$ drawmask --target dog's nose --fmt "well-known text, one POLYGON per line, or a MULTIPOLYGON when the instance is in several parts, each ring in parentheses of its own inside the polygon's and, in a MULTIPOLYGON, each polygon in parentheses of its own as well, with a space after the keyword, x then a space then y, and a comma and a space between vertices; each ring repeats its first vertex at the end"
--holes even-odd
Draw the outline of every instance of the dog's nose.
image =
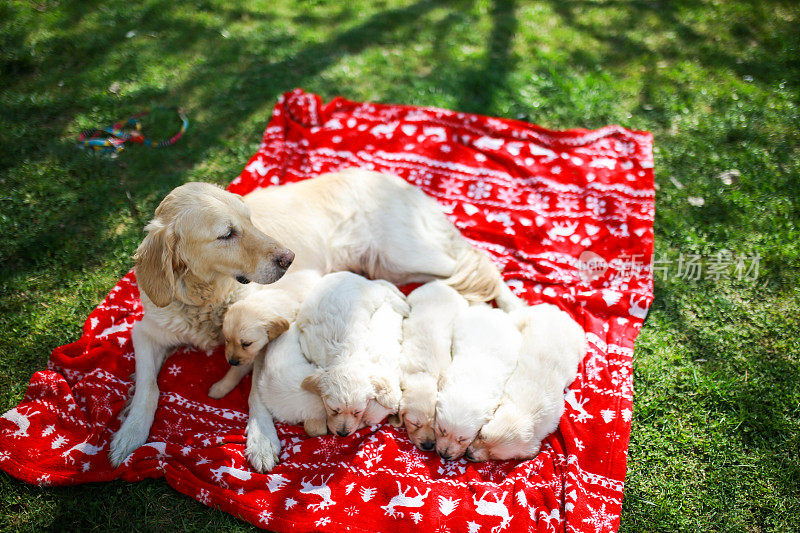
POLYGON ((338 436, 343 437, 347 437, 349 434, 349 432, 343 429, 341 429, 336 432, 338 436))
POLYGON ((441 457, 445 460, 451 460, 452 456, 449 452, 442 452, 438 450, 437 451, 441 457))
POLYGON ((276 255, 274 261, 282 270, 287 270, 292 263, 295 257, 295 255, 291 250, 287 250, 276 255))
POLYGON ((238 359, 234 359, 232 358, 227 360, 231 366, 237 366, 241 363, 240 362, 238 359))
POLYGON ((474 456, 472 455, 472 451, 468 448, 465 452, 465 458, 469 461, 474 462, 474 456))
POLYGON ((421 442, 420 443, 420 448, 424 451, 430 451, 434 449, 435 445, 435 441, 431 440, 426 440, 421 442))

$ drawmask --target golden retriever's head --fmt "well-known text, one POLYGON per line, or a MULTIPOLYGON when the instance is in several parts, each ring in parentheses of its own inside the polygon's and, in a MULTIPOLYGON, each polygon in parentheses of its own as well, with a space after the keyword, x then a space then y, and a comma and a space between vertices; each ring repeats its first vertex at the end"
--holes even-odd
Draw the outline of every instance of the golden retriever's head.
MULTIPOLYGON (((373 399, 388 409, 391 405, 391 401, 386 400, 387 392, 390 387, 384 378, 370 376, 363 368, 350 365, 337 365, 330 368, 322 369, 305 378, 302 384, 302 389, 320 395, 327 413, 327 425, 330 432, 343 437, 351 435, 360 427, 368 402, 373 399)), ((394 408, 397 403, 395 398, 394 408)))
POLYGON ((222 329, 225 342, 225 357, 232 366, 252 363, 256 356, 266 348, 267 344, 289 329, 290 323, 284 318, 262 313, 256 304, 246 299, 234 303, 228 309, 225 315, 222 329))
POLYGON ((534 457, 539 451, 540 443, 539 439, 533 439, 533 428, 529 416, 516 409, 501 406, 495 413, 491 420, 484 425, 465 453, 465 458, 470 461, 477 462, 492 460, 526 459, 534 457))
POLYGON ((398 415, 401 422, 405 425, 409 438, 415 446, 424 451, 430 451, 434 449, 436 442, 436 436, 433 430, 437 395, 437 381, 433 376, 423 373, 417 373, 406 376, 403 381, 403 390, 398 415))
POLYGON ((185 289, 187 279, 212 284, 222 278, 235 279, 241 283, 255 282, 265 284, 278 280, 286 271, 294 259, 294 254, 258 229, 251 222, 249 209, 239 196, 225 191, 211 184, 199 183, 187 183, 176 188, 166 196, 156 210, 154 218, 146 227, 147 235, 136 252, 136 272, 139 286, 156 306, 165 307, 177 297, 195 303, 185 289))

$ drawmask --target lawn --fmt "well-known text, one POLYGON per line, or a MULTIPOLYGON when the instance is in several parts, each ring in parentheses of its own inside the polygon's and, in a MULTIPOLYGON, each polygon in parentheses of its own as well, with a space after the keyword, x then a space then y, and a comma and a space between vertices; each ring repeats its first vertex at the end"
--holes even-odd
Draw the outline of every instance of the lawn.
MULTIPOLYGON (((44 367, 52 348, 76 340, 86 316, 130 266, 145 223, 162 197, 173 187, 190 179, 228 184, 256 149, 277 95, 298 86, 323 96, 431 106, 532 121, 549 128, 596 127, 611 123, 654 132, 656 147, 656 257, 669 269, 656 275, 656 299, 638 341, 634 362, 635 404, 621 531, 799 531, 800 515, 800 195, 800 8, 790 1, 450 1, 251 2, 222 0, 114 2, 53 0, 0 2, 0 413, 20 402, 31 373, 44 367), (190 132, 173 147, 158 150, 134 146, 112 159, 75 148, 79 131, 121 119, 152 105, 181 105, 191 118, 190 132), (684 276, 687 259, 698 256, 707 272, 719 253, 758 259, 758 276, 684 276)), ((251 526, 179 494, 161 480, 41 489, 0 474, 0 529, 244 530, 251 526)), ((168 136, 178 127, 177 119, 164 112, 145 121, 155 135, 168 136)))

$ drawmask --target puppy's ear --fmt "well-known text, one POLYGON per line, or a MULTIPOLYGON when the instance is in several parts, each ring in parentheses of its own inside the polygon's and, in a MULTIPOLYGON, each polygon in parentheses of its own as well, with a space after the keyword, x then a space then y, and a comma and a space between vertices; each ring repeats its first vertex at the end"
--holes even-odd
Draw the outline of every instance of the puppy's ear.
POLYGON ((391 385, 390 381, 385 376, 374 376, 370 379, 374 389, 375 399, 379 404, 385 408, 395 410, 397 409, 400 399, 397 393, 391 385))
POLYGON ((270 342, 289 329, 290 325, 288 321, 284 318, 279 318, 272 321, 267 325, 267 330, 268 338, 270 342))
POLYGON ((318 370, 305 378, 301 384, 301 388, 304 390, 321 396, 320 379, 321 379, 322 371, 318 370))
POLYGON ((395 414, 388 417, 388 423, 394 427, 402 427, 404 424, 404 419, 402 410, 395 414))
POLYGON ((178 239, 175 232, 171 226, 162 224, 154 220, 145 228, 148 233, 138 248, 135 257, 135 268, 138 285, 156 306, 164 307, 170 304, 174 298, 175 292, 175 278, 177 273, 185 269, 185 265, 177 258, 176 247, 178 239))

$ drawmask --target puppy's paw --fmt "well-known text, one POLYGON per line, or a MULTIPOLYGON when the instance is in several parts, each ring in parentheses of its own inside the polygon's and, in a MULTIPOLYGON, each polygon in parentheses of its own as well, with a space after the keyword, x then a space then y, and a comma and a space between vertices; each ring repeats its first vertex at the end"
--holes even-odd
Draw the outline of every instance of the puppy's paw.
POLYGON ((266 438, 254 438, 248 435, 245 455, 252 468, 261 473, 268 472, 272 470, 279 460, 279 448, 277 451, 272 442, 266 438))
POLYGON ((257 471, 262 473, 270 471, 279 462, 280 442, 276 435, 266 434, 260 430, 256 423, 251 419, 248 423, 246 431, 247 441, 245 455, 253 468, 257 471))
POLYGON ((404 424, 400 418, 399 414, 394 414, 390 416, 389 417, 387 421, 392 427, 400 427, 404 424))
POLYGON ((231 392, 232 388, 224 379, 213 384, 210 388, 208 392, 208 396, 214 399, 220 399, 224 397, 231 392))
POLYGON ((327 423, 325 419, 309 419, 304 421, 304 428, 307 434, 312 437, 321 436, 327 434, 327 423))

